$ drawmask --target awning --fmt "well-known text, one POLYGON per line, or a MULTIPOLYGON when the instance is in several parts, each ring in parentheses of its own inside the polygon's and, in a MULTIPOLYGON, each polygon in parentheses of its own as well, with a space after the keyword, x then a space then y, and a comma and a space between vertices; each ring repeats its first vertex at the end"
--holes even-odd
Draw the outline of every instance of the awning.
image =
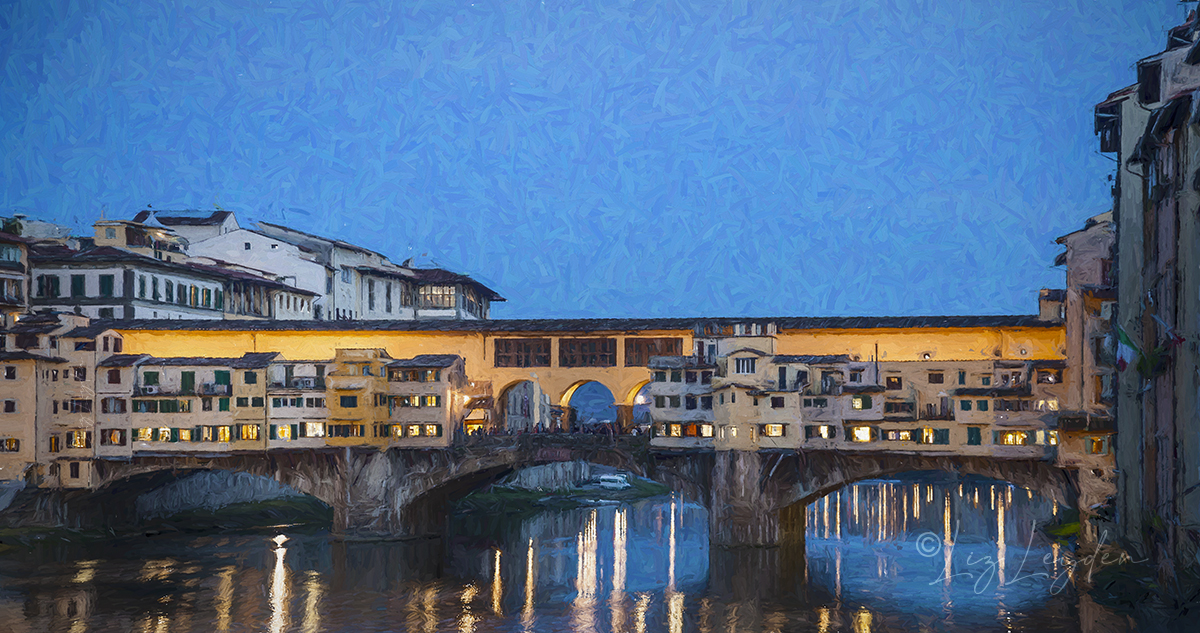
POLYGON ((486 421, 486 409, 472 409, 465 418, 464 421, 486 421))

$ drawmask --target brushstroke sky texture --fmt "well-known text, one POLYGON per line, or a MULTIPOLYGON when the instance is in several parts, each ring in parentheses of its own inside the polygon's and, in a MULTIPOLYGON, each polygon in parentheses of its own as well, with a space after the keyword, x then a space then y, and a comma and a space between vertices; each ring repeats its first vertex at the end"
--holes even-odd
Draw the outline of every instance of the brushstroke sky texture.
POLYGON ((413 254, 486 281, 510 300, 493 310, 496 317, 1034 313, 1037 288, 1063 284, 1053 240, 1109 207, 1111 160, 1098 154, 1090 109, 1108 93, 1135 81, 1134 60, 1163 50, 1166 29, 1183 21, 1186 8, 1171 0, 810 0, 787 2, 338 1, 202 2, 36 0, 0 3, 0 210, 87 228, 101 214, 129 218, 140 208, 226 208, 243 219, 276 222, 372 247, 400 262, 413 254))

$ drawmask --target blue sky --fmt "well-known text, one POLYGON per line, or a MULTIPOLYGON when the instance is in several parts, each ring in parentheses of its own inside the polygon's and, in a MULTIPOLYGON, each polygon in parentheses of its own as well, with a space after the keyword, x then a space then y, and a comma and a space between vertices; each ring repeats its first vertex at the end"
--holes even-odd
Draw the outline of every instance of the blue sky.
POLYGON ((402 261, 411 255, 482 279, 510 300, 492 311, 495 317, 992 314, 1036 312, 1036 289, 1063 284, 1053 239, 1108 208, 1112 160, 1098 154, 1090 109, 1110 92, 1135 81, 1133 61, 1163 49, 1166 28, 1183 21, 1187 7, 1172 0, 811 0, 787 2, 560 2, 525 0, 482 2, 179 2, 38 0, 0 3, 0 214, 22 213, 83 228, 100 216, 130 217, 141 208, 226 208, 246 220, 267 220, 362 244, 402 261))

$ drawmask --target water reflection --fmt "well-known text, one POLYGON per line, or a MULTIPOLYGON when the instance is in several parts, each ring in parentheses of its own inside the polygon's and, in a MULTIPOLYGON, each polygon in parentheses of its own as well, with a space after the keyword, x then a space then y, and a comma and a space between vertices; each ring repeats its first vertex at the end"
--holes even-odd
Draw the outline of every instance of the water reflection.
POLYGON ((1070 591, 1054 595, 1036 572, 1055 577, 1069 569, 1066 551, 1041 539, 1034 524, 1057 516, 1057 506, 1001 483, 906 481, 863 482, 832 494, 808 507, 807 560, 794 549, 709 549, 706 513, 702 506, 675 495, 634 504, 548 512, 520 519, 484 522, 472 517, 454 517, 443 540, 417 543, 330 543, 325 535, 299 534, 142 538, 106 544, 29 551, 0 560, 0 617, 26 631, 317 631, 506 632, 514 631, 683 632, 818 630, 827 632, 1079 630, 1070 591))

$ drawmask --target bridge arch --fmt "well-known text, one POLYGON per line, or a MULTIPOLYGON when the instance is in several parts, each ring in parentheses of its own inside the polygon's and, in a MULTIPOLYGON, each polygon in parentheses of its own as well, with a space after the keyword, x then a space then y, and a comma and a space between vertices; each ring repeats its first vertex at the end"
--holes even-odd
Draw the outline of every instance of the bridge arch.
POLYGON ((630 391, 629 391, 621 404, 628 406, 634 406, 640 404, 649 404, 646 402, 637 402, 637 397, 642 390, 652 382, 650 379, 645 379, 635 384, 630 391))
POLYGON ((882 455, 845 454, 836 452, 822 452, 819 457, 809 455, 810 468, 808 477, 799 478, 778 497, 777 509, 781 510, 796 504, 807 505, 844 487, 865 480, 918 472, 938 472, 977 476, 1007 483, 1035 492, 1047 499, 1072 507, 1076 504, 1077 488, 1069 473, 1048 462, 1029 460, 1002 460, 970 456, 882 455))

